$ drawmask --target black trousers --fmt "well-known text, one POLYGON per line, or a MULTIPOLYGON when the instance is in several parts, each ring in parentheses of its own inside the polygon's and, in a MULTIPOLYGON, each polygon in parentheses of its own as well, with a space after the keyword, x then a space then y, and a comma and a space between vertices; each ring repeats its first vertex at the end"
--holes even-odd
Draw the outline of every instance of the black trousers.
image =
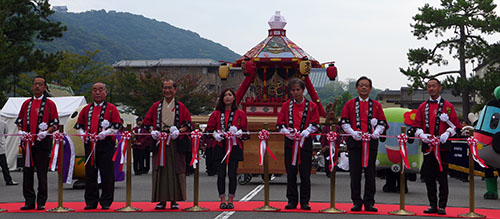
POLYGON ((350 177, 351 199, 355 205, 361 205, 370 206, 374 205, 375 201, 374 197, 376 190, 375 178, 376 176, 376 168, 375 163, 377 155, 378 141, 376 140, 371 140, 370 142, 369 153, 368 166, 365 168, 362 167, 362 141, 355 141, 350 137, 347 141, 348 146, 349 150, 349 161, 350 177), (364 171, 365 185, 363 198, 361 198, 361 176, 364 171), (374 147, 375 144, 377 147, 374 147))
POLYGON ((146 168, 146 160, 145 156, 146 156, 147 149, 133 149, 133 169, 135 174, 138 174, 147 173, 146 168))
POLYGON ((430 153, 424 156, 424 160, 422 166, 422 171, 427 190, 427 196, 431 207, 446 208, 447 204, 449 191, 448 188, 448 161, 449 151, 440 151, 442 167, 444 171, 440 172, 439 168, 438 163, 433 152, 430 153), (439 200, 438 202, 437 189, 437 185, 436 180, 439 184, 439 200))
POLYGON ((205 153, 205 157, 206 171, 208 175, 208 176, 212 176, 216 174, 217 172, 217 161, 213 158, 215 157, 214 152, 214 148, 212 147, 210 148, 206 148, 205 153))
POLYGON ((239 161, 230 159, 228 165, 224 162, 221 163, 221 160, 217 161, 217 186, 220 198, 225 196, 225 187, 226 171, 229 179, 229 189, 228 196, 230 197, 234 197, 236 191, 237 185, 237 173, 238 165, 239 161))
MULTIPOLYGON (((84 194, 86 205, 89 206, 96 207, 99 202, 101 206, 105 206, 109 207, 112 203, 114 198, 114 163, 112 160, 114 153, 114 142, 111 137, 107 137, 104 141, 98 141, 97 145, 97 149, 96 153, 94 166, 91 165, 91 159, 85 166, 85 175, 86 179, 85 192, 85 196, 84 194), (101 181, 101 185, 102 193, 99 197, 98 176, 98 172, 100 171, 101 181)), ((89 144, 85 144, 85 148, 86 160, 90 153, 91 149, 89 144)))
MULTIPOLYGON (((47 200, 48 196, 47 179, 47 175, 49 163, 49 157, 50 151, 44 149, 40 149, 40 142, 36 142, 32 149, 33 165, 30 167, 23 167, 23 195, 25 199, 25 206, 34 206, 36 201, 38 206, 44 206, 47 200), (35 195, 34 184, 34 174, 35 170, 37 174, 38 186, 38 191, 35 195)), ((50 144, 50 141, 43 141, 44 144, 50 144)))
POLYGON ((0 167, 2 168, 2 172, 5 182, 8 183, 12 181, 12 177, 10 175, 8 166, 5 154, 0 154, 0 167))
POLYGON ((312 147, 311 141, 304 142, 303 149, 300 149, 300 165, 298 159, 296 167, 292 165, 293 148, 285 146, 285 166, 287 174, 287 192, 286 196, 289 204, 296 205, 300 201, 301 204, 308 204, 310 200, 311 188, 311 184, 310 177, 312 165, 312 150, 308 149, 312 147), (299 193, 297 189, 297 173, 300 173, 300 199, 299 197, 299 193), (311 146, 307 145, 310 142, 311 146))

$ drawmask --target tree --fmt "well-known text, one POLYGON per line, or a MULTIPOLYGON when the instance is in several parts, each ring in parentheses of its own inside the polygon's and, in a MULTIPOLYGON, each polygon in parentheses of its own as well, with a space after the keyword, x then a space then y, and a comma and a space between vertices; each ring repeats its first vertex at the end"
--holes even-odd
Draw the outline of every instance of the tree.
MULTIPOLYGON (((35 48, 34 40, 45 41, 52 41, 54 38, 62 36, 62 32, 67 29, 59 22, 54 22, 50 21, 49 16, 54 13, 50 8, 49 0, 1 0, 0 6, 0 77, 10 80, 13 85, 15 95, 15 87, 21 73, 31 72, 31 71, 45 67, 54 69, 52 64, 61 58, 60 52, 52 53, 47 53, 40 49, 35 48)), ((0 88, 8 89, 9 85, 9 80, 2 80, 0 83, 0 88)))
POLYGON ((426 79, 442 76, 446 76, 444 82, 445 86, 452 89, 453 94, 462 96, 463 106, 463 114, 466 115, 470 112, 471 107, 470 100, 474 88, 471 84, 470 77, 467 79, 466 64, 474 59, 479 59, 481 63, 485 58, 485 53, 490 47, 489 43, 484 39, 482 35, 490 35, 500 31, 500 18, 496 15, 494 10, 496 7, 492 0, 441 0, 440 8, 436 8, 426 4, 421 8, 419 8, 419 13, 413 17, 415 23, 410 25, 413 29, 412 33, 419 40, 427 40, 430 34, 441 40, 431 50, 423 47, 416 49, 410 49, 407 55, 410 66, 406 70, 400 67, 400 71, 409 78, 412 83, 410 88, 424 88, 426 79), (435 65, 439 66, 448 65, 448 61, 444 58, 442 52, 446 49, 454 59, 458 59, 459 63, 458 69, 454 68, 443 72, 431 73, 426 67, 435 65))

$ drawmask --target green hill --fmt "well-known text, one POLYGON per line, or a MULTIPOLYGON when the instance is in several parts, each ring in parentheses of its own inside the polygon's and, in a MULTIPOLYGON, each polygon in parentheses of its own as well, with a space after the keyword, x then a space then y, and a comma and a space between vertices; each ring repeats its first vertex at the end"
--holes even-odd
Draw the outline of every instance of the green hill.
POLYGON ((200 37, 197 33, 175 27, 167 23, 128 13, 101 10, 97 11, 94 10, 81 13, 65 13, 57 12, 50 18, 64 24, 69 29, 63 33, 63 37, 48 43, 38 42, 37 46, 50 52, 62 50, 68 50, 75 53, 84 54, 85 50, 93 51, 97 49, 100 50, 99 56, 99 60, 104 62, 111 63, 124 59, 150 59, 173 58, 211 58, 217 60, 235 61, 240 56, 228 48, 218 43, 200 37))

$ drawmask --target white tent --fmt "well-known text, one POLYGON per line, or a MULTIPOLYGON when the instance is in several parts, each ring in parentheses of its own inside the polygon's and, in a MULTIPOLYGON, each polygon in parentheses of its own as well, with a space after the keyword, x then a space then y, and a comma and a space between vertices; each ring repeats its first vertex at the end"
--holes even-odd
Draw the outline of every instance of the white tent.
MULTIPOLYGON (((67 120, 76 109, 81 106, 87 104, 84 96, 69 96, 67 97, 50 97, 48 98, 55 102, 57 108, 60 121, 60 124, 65 124, 67 120)), ((17 127, 15 123, 16 118, 17 118, 23 102, 29 98, 27 97, 13 97, 8 99, 8 100, 2 109, 0 113, 0 118, 5 121, 6 121, 9 133, 10 134, 14 134, 18 132, 17 127)), ((6 139, 6 152, 7 162, 10 169, 13 170, 17 168, 17 157, 19 148, 19 144, 20 138, 16 136, 8 136, 6 139)))

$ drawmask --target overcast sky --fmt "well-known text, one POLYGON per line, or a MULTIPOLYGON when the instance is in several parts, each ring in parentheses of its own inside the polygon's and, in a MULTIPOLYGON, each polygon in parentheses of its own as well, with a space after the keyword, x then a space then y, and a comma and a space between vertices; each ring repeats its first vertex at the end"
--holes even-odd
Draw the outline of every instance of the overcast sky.
MULTIPOLYGON (((267 0, 242 1, 234 0, 216 0, 212 1, 202 0, 140 0, 49 0, 52 6, 67 5, 69 12, 82 12, 90 10, 114 10, 120 12, 127 12, 166 22, 177 27, 198 33, 202 37, 219 43, 242 55, 267 37, 268 21, 276 11, 280 11, 288 23, 285 28, 289 38, 321 63, 335 60, 339 71, 339 79, 343 81, 348 78, 357 78, 363 75, 372 78, 375 87, 381 89, 397 89, 408 84, 407 78, 399 72, 399 67, 407 68, 408 64, 406 54, 409 48, 415 48, 423 46, 431 47, 435 41, 418 41, 411 33, 412 18, 426 2, 440 3, 436 0, 359 0, 355 1, 337 0, 281 0, 277 1, 267 0)), ((450 60, 450 66, 430 69, 436 71, 458 70, 458 64, 450 60)), ((469 64, 468 71, 473 67, 469 64)), ((497 5, 500 0, 494 0, 497 5)))

